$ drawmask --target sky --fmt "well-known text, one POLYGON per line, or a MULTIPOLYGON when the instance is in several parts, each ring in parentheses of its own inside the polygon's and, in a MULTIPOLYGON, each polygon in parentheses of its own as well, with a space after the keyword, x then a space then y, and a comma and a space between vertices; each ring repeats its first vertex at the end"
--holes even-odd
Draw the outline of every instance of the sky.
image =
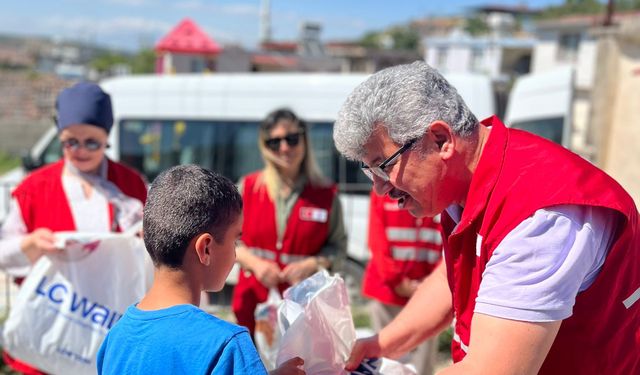
MULTIPOLYGON (((74 40, 95 43, 110 47, 133 51, 141 47, 151 47, 185 17, 191 18, 215 40, 223 45, 238 44, 248 48, 254 48, 258 42, 261 0, 242 0, 238 1, 218 0, 25 0, 21 1, 3 1, 0 7, 0 34, 47 36, 59 40, 74 40)), ((327 41, 358 39, 368 31, 384 29, 389 26, 406 23, 411 20, 425 17, 464 14, 475 6, 490 4, 510 5, 525 4, 534 9, 563 2, 563 0, 434 0, 430 1, 408 0, 271 0, 272 40, 296 40, 301 22, 309 21, 318 22, 322 25, 321 40, 327 41)))

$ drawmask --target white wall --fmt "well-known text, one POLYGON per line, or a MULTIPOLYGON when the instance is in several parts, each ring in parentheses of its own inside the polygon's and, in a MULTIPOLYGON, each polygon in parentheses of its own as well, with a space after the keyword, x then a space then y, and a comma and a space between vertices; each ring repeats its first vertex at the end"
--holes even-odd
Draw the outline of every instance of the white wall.
POLYGON ((532 59, 531 70, 532 73, 539 73, 547 71, 554 69, 558 65, 556 61, 557 49, 557 40, 539 40, 534 47, 532 59))
POLYGON ((443 66, 439 65, 440 58, 439 57, 442 47, 431 46, 426 48, 425 56, 425 60, 428 64, 442 72, 457 73, 482 73, 487 74, 492 78, 496 78, 500 75, 500 71, 502 55, 502 48, 499 46, 493 46, 484 49, 480 64, 480 69, 477 71, 472 71, 473 47, 468 45, 451 45, 446 50, 447 57, 443 66))
POLYGON ((609 143, 604 151, 604 164, 600 166, 617 180, 634 198, 636 205, 640 205, 640 153, 637 148, 640 143, 640 112, 638 105, 640 101, 640 77, 637 72, 640 65, 640 42, 619 42, 619 51, 617 75, 612 78, 616 80, 616 90, 613 94, 613 98, 608 96, 600 99, 607 101, 613 108, 613 116, 609 122, 610 126, 608 138, 609 143))
POLYGON ((587 36, 585 31, 578 47, 577 57, 575 62, 562 61, 558 60, 558 40, 559 34, 555 32, 551 32, 541 36, 534 48, 532 59, 532 73, 538 73, 554 69, 561 66, 565 66, 569 65, 574 67, 576 72, 575 82, 578 89, 591 89, 593 82, 593 76, 595 60, 596 46, 595 40, 587 36))
POLYGON ((596 54, 596 41, 592 39, 583 39, 580 44, 578 50, 578 54, 576 64, 576 87, 580 89, 591 89, 593 85, 594 70, 596 54))
POLYGON ((465 46, 454 46, 449 48, 446 64, 446 68, 442 69, 443 72, 460 73, 465 73, 470 71, 471 51, 469 47, 465 46))

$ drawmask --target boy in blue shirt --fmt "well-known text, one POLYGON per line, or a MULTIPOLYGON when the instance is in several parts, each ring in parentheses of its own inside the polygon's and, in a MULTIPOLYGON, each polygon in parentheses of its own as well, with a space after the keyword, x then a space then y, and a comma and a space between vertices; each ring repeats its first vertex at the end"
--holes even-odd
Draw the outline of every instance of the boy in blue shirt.
MULTIPOLYGON (((144 241, 155 267, 154 282, 151 288, 139 303, 130 307, 108 334, 99 351, 97 360, 98 374, 267 374, 265 369, 246 329, 222 320, 199 309, 201 291, 220 291, 235 261, 235 246, 242 229, 242 200, 235 185, 225 177, 197 166, 189 165, 171 168, 156 178, 150 189, 143 217, 144 241)), ((301 358, 292 358, 271 374, 303 374, 301 358)))

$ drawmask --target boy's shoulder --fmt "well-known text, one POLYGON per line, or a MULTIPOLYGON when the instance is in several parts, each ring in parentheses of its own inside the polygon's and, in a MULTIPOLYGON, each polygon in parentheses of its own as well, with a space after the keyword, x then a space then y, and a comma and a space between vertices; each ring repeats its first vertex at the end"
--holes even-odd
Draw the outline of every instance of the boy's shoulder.
POLYGON ((194 315, 198 316, 201 321, 205 324, 215 328, 221 332, 223 332, 230 336, 238 334, 244 332, 248 332, 247 328, 238 325, 222 319, 201 309, 194 306, 194 315))
POLYGON ((178 331, 195 333, 200 332, 204 333, 214 329, 221 336, 233 336, 243 332, 248 332, 246 328, 237 325, 219 318, 195 306, 185 304, 168 307, 164 309, 148 311, 139 309, 133 305, 128 308, 122 318, 125 321, 129 321, 135 325, 141 322, 151 323, 153 325, 170 325, 175 328, 180 328, 178 331))

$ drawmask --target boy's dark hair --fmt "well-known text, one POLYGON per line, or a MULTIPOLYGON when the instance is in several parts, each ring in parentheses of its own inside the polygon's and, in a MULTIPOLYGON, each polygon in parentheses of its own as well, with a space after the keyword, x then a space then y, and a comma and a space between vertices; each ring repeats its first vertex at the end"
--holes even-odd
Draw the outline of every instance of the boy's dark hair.
POLYGON ((179 268, 182 264, 185 252, 191 240, 199 234, 209 232, 217 242, 221 243, 228 228, 242 211, 242 199, 235 185, 227 178, 219 174, 195 165, 183 165, 170 168, 159 175, 152 183, 144 210, 143 223, 144 243, 155 265, 179 268))

